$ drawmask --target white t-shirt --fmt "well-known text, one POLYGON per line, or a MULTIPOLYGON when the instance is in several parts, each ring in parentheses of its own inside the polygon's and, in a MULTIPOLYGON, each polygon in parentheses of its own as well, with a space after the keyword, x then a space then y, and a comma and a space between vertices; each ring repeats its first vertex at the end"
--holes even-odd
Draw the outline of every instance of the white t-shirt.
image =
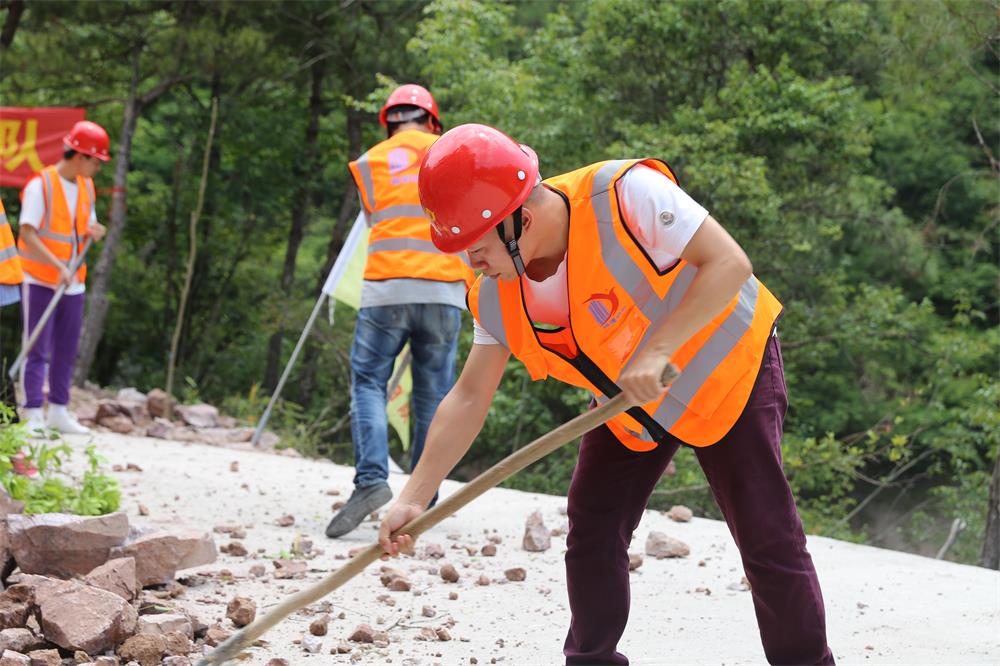
MULTIPOLYGON (((27 225, 39 229, 45 213, 45 203, 41 176, 31 179, 25 188, 21 211, 18 221, 20 225, 27 225)), ((75 180, 71 181, 60 176, 61 184, 66 202, 67 209, 75 217, 78 195, 78 186, 75 180)), ((85 292, 86 284, 74 282, 66 290, 65 295, 77 295, 85 292)), ((51 286, 34 279, 25 271, 24 280, 25 284, 33 284, 51 287, 51 286)), ((97 223, 96 207, 92 205, 89 224, 97 223)))
MULTIPOLYGON (((661 271, 674 264, 708 215, 708 211, 695 201, 669 178, 654 169, 641 164, 628 171, 616 186, 626 225, 661 271)), ((527 311, 533 320, 540 323, 561 326, 569 326, 569 309, 566 278, 566 263, 565 258, 554 274, 542 282, 537 282, 522 276, 527 311)), ((500 344, 475 321, 474 344, 500 344)))

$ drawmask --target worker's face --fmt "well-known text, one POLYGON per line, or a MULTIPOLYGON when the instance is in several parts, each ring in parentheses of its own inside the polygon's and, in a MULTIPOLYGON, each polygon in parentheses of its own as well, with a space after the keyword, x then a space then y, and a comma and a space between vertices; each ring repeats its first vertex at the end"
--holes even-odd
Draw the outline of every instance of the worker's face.
POLYGON ((78 153, 77 157, 79 161, 79 167, 80 175, 89 178, 94 177, 104 163, 98 158, 78 153))
MULTIPOLYGON (((517 279, 518 277, 513 261, 494 227, 466 250, 473 269, 480 271, 486 276, 506 281, 517 279)), ((513 221, 512 216, 508 216, 502 223, 505 227, 506 237, 510 239, 513 235, 513 221)), ((523 247, 521 247, 522 257, 527 263, 527 258, 524 257, 523 247)))

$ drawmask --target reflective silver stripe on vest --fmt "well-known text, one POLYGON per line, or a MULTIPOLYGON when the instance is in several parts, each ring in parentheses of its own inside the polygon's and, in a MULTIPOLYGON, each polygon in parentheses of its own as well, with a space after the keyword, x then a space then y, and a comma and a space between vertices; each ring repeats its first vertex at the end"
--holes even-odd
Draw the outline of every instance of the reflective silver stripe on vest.
MULTIPOLYGON (((427 219, 424 210, 420 205, 412 204, 399 204, 401 205, 392 206, 385 209, 376 211, 369 216, 369 224, 373 225, 389 219, 402 218, 422 218, 427 219)), ((427 223, 430 224, 429 218, 427 223)))
POLYGON ((37 233, 41 238, 64 243, 73 244, 73 237, 68 235, 56 233, 48 230, 49 229, 39 229, 37 233))
POLYGON ((53 203, 53 187, 48 169, 41 171, 45 202, 45 208, 39 230, 44 229, 50 225, 51 221, 51 214, 53 203))
POLYGON ((0 213, 0 226, 5 225, 3 224, 8 224, 8 219, 6 214, 4 213, 0 213))
POLYGON ((655 420, 668 430, 679 420, 696 393, 706 380, 733 349, 752 324, 759 292, 759 281, 752 275, 741 287, 736 307, 698 351, 671 386, 665 398, 654 415, 655 420))
POLYGON ((0 261, 4 261, 11 258, 18 256, 19 253, 16 247, 10 247, 0 251, 0 261))
MULTIPOLYGON (((356 162, 357 168, 361 176, 366 196, 369 210, 374 210, 376 205, 372 172, 369 163, 369 157, 366 151, 356 162)), ((373 222, 368 223, 373 225, 373 222)))
POLYGON ((371 241, 368 246, 367 252, 369 255, 380 252, 400 251, 407 250, 458 258, 467 266, 471 267, 471 264, 467 256, 463 253, 452 255, 441 251, 431 241, 419 239, 407 238, 389 238, 380 240, 371 241))
POLYGON ((498 282, 496 279, 483 277, 480 281, 480 286, 478 298, 480 325, 501 344, 506 348, 510 349, 503 324, 498 282))

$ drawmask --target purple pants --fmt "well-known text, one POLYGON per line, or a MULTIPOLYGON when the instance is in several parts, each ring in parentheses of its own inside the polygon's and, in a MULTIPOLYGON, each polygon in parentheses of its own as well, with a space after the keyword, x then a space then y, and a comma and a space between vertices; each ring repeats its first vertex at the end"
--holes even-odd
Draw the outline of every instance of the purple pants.
MULTIPOLYGON (((23 371, 23 380, 26 399, 25 408, 42 408, 44 401, 43 390, 46 368, 48 364, 49 404, 68 405, 70 400, 70 389, 82 325, 85 298, 85 294, 63 295, 26 359, 23 371)), ((25 323, 25 342, 35 329, 42 314, 56 291, 47 287, 32 284, 26 285, 22 300, 23 316, 25 323)))
MULTIPOLYGON (((780 443, 787 398, 780 347, 776 336, 771 338, 753 391, 745 411, 729 433, 715 445, 694 450, 739 549, 752 595, 765 655, 770 664, 834 664, 833 655, 827 645, 823 599, 797 510, 782 468, 780 443)), ((632 452, 619 443, 605 425, 584 435, 568 498, 569 529, 566 555, 567 581, 572 618, 564 649, 567 664, 628 664, 627 658, 616 649, 627 622, 630 600, 627 549, 654 487, 678 448, 677 442, 662 445, 647 453, 632 452)))

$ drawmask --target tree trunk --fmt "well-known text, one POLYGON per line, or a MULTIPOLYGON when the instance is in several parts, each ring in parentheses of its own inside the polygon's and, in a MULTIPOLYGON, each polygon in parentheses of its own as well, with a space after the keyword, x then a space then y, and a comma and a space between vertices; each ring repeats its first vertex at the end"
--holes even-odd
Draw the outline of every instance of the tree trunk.
POLYGON ((21 18, 25 8, 25 4, 24 0, 12 0, 8 3, 5 3, 8 11, 0 35, 0 47, 5 49, 11 46, 21 18))
MULTIPOLYGON (((325 59, 317 59, 311 67, 312 82, 308 108, 308 121, 305 133, 301 160, 295 170, 297 177, 298 187, 292 203, 291 222, 280 286, 286 302, 291 298, 296 266, 297 256, 304 234, 318 170, 317 147, 320 119, 324 112, 322 89, 325 73, 325 59)), ((282 343, 284 336, 284 318, 282 315, 278 330, 271 337, 269 343, 264 385, 269 393, 276 387, 280 368, 282 343)), ((281 308, 282 313, 287 312, 287 308, 281 308)))
POLYGON ((980 557, 980 566, 996 570, 1000 569, 1000 453, 999 453, 992 472, 987 509, 985 535, 980 557))
POLYGON ((138 95, 140 47, 133 50, 133 71, 123 115, 122 127, 117 152, 110 219, 100 256, 93 270, 93 278, 87 290, 87 310, 84 320, 74 377, 76 385, 81 386, 88 376, 94 361, 98 345, 103 335, 109 303, 109 294, 112 268, 123 236, 126 219, 126 187, 133 137, 140 112, 140 104, 138 95))

